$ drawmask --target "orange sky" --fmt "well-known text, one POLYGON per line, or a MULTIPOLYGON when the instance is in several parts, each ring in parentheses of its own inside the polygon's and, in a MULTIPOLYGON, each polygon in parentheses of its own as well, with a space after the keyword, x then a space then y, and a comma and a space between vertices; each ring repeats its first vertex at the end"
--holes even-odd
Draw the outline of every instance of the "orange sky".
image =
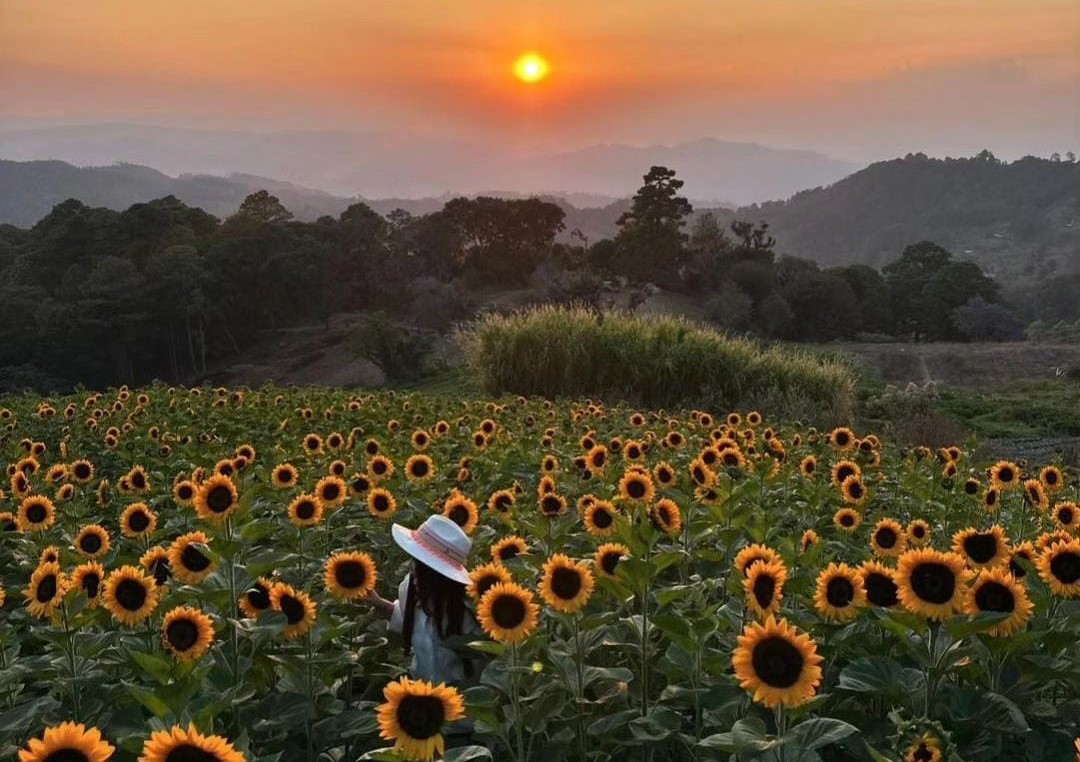
POLYGON ((888 153, 903 141, 905 128, 920 140, 938 138, 943 150, 971 135, 975 147, 995 139, 1003 152, 1075 148, 1080 17, 1077 0, 552 0, 525 4, 489 0, 0 0, 0 122, 31 119, 72 122, 108 119, 238 127, 342 127, 401 130, 568 145, 594 141, 666 142, 710 136, 819 148, 838 154, 888 153), (523 85, 510 76, 513 57, 528 48, 542 52, 552 64, 551 76, 538 86, 523 85))

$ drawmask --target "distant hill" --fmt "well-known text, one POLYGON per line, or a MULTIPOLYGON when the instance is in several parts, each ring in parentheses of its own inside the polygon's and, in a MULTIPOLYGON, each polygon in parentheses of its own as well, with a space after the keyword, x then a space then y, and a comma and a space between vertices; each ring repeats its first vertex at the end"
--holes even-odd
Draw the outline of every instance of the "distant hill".
POLYGON ((446 193, 474 195, 490 189, 557 195, 580 207, 603 204, 577 195, 619 198, 633 193, 652 164, 673 167, 685 180, 688 197, 709 204, 744 204, 789 196, 802 189, 834 182, 859 166, 807 151, 776 149, 760 145, 708 139, 667 146, 596 145, 569 152, 507 148, 481 142, 424 137, 410 134, 327 130, 270 131, 204 130, 117 123, 23 129, 0 129, 0 158, 15 160, 59 159, 80 166, 110 165, 119 162, 151 166, 171 175, 193 173, 225 176, 237 173, 269 176, 343 197, 402 198, 439 197, 446 193))
POLYGON ((919 240, 932 240, 960 257, 978 262, 988 273, 1003 281, 1017 275, 1031 280, 1062 272, 1080 272, 1080 163, 1027 157, 1010 163, 1000 162, 987 152, 973 158, 935 159, 918 154, 894 160, 876 163, 829 186, 800 192, 786 200, 739 208, 731 216, 768 222, 782 253, 813 259, 824 264, 864 263, 879 267, 896 258, 906 245, 919 240))

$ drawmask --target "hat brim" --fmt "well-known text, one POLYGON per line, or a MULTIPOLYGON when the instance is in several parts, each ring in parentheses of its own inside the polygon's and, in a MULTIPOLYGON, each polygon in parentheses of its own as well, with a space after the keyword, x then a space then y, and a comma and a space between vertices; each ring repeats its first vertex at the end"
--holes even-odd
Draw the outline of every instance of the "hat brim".
POLYGON ((468 571, 463 565, 455 563, 452 560, 436 554, 415 539, 415 531, 396 523, 392 527, 392 536, 397 545, 412 557, 420 561, 442 575, 459 583, 467 585, 471 582, 468 571))

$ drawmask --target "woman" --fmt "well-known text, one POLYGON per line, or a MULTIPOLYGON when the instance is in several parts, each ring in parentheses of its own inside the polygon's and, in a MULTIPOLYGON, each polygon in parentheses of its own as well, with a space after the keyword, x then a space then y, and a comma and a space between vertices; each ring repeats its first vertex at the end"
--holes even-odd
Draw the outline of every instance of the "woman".
POLYGON ((386 600, 373 591, 366 599, 390 619, 388 630, 402 634, 406 653, 412 656, 410 676, 436 683, 459 684, 474 676, 475 670, 471 662, 462 659, 447 643, 451 638, 478 633, 480 629, 474 616, 466 605, 466 587, 470 580, 465 564, 472 542, 456 523, 440 515, 432 515, 415 531, 395 523, 392 528, 393 540, 414 559, 413 571, 400 582, 397 601, 386 600))

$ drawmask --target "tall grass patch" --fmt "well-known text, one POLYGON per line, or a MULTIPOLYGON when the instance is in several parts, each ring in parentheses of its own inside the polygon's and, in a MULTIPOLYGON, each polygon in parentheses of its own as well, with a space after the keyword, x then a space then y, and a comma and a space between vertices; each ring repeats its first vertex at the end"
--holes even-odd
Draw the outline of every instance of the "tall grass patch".
POLYGON ((503 315, 487 314, 457 334, 474 377, 487 392, 562 397, 594 396, 610 401, 622 400, 653 407, 691 405, 725 409, 764 407, 811 420, 846 420, 853 414, 855 373, 842 359, 817 357, 807 352, 730 337, 707 327, 682 318, 667 316, 632 316, 615 313, 596 313, 586 309, 542 306, 503 315))

